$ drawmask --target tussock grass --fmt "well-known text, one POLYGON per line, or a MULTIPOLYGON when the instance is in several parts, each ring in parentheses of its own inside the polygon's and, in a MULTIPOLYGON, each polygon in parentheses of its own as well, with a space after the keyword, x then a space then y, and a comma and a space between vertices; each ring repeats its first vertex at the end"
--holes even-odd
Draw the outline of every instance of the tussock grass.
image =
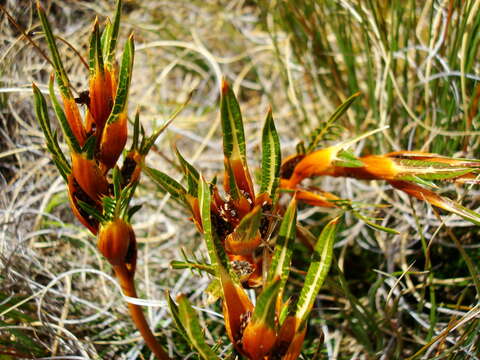
MULTIPOLYGON (((451 156, 478 158, 478 48, 479 4, 475 1, 293 1, 255 2, 177 1, 127 1, 123 17, 123 35, 134 31, 137 48, 130 103, 139 105, 142 124, 148 131, 161 125, 192 89, 196 90, 189 105, 161 138, 146 161, 154 167, 176 174, 171 146, 174 142, 187 158, 211 177, 223 170, 218 106, 220 76, 225 76, 238 94, 245 120, 250 168, 258 164, 262 118, 271 103, 285 157, 346 98, 360 89, 362 96, 338 123, 337 138, 345 139, 387 124, 390 128, 357 144, 356 154, 380 153, 402 149, 419 149, 451 156)), ((33 80, 46 89, 50 67, 2 14, 0 28, 2 47, 0 66, 0 200, 0 251, 1 255, 0 322, 0 353, 13 350, 21 356, 106 359, 136 359, 150 356, 126 315, 126 307, 106 262, 99 256, 93 239, 72 219, 64 186, 43 148, 43 137, 34 117, 30 84, 33 80)), ((336 262, 316 304, 303 355, 303 359, 477 359, 479 348, 479 261, 478 228, 455 216, 441 216, 432 208, 411 199, 382 182, 324 178, 313 183, 344 198, 386 207, 370 207, 370 214, 383 219, 382 224, 400 231, 399 235, 377 232, 348 214, 335 247, 336 262)), ((169 261, 181 259, 183 247, 188 257, 206 252, 182 209, 146 181, 134 202, 145 204, 133 220, 140 244, 138 282, 154 331, 167 334, 166 346, 174 358, 194 358, 175 331, 166 310, 164 292, 186 293, 195 305, 206 308, 208 278, 187 272, 169 270, 169 261)), ((114 11, 112 1, 89 2, 54 1, 48 7, 55 32, 84 54, 92 20, 97 14, 101 20, 114 11)), ((5 6, 15 19, 45 50, 45 44, 31 2, 10 0, 5 6)), ((199 314, 210 343, 227 342, 218 305, 212 305, 199 314)), ((61 52, 76 91, 87 89, 85 69, 73 51, 61 43, 61 52)), ((453 184, 445 187, 445 195, 461 200, 464 207, 478 209, 478 188, 458 189, 453 184)), ((324 224, 325 208, 304 208, 298 214, 302 224, 317 234, 324 224)), ((301 255, 308 251, 298 244, 295 269, 306 270, 301 255)), ((226 359, 232 350, 220 344, 226 359)), ((299 283, 303 277, 293 275, 299 283)))

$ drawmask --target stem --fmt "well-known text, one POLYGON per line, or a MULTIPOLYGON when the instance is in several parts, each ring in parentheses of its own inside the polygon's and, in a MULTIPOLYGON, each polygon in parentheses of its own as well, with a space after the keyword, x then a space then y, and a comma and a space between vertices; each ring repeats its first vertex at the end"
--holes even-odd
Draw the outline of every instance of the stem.
MULTIPOLYGON (((140 332, 145 342, 149 348, 159 360, 170 360, 167 354, 156 340, 146 320, 141 307, 135 304, 129 303, 128 304, 130 315, 137 328, 140 332)), ((137 297, 133 276, 131 276, 125 265, 115 265, 113 268, 118 279, 124 294, 130 297, 137 297)))

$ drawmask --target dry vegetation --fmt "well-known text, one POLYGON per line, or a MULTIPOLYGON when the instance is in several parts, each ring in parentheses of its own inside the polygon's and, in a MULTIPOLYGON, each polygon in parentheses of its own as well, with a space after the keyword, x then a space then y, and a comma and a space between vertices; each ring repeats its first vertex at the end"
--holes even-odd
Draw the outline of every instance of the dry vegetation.
MULTIPOLYGON (((132 115, 138 104, 143 126, 151 133, 195 90, 188 106, 157 142, 146 163, 181 179, 171 144, 210 178, 222 173, 223 160, 218 107, 221 77, 228 79, 238 96, 245 121, 250 168, 258 168, 262 122, 270 104, 281 140, 283 156, 295 153, 295 145, 326 119, 344 99, 360 89, 364 95, 338 123, 335 139, 345 139, 387 124, 390 128, 355 145, 355 154, 381 153, 402 149, 419 149, 457 157, 480 158, 478 123, 479 74, 478 51, 480 12, 477 1, 359 1, 351 0, 255 2, 251 1, 125 1, 121 38, 134 31, 136 54, 129 104, 132 115)), ((98 253, 93 237, 79 225, 70 212, 65 186, 44 148, 44 138, 33 113, 32 80, 47 92, 50 66, 2 13, 0 19, 0 270, 0 359, 32 356, 57 359, 142 359, 150 356, 126 314, 126 305, 108 264, 98 253)), ((480 293, 478 227, 456 216, 444 214, 397 191, 383 182, 336 178, 314 179, 314 184, 338 196, 373 205, 361 211, 381 219, 379 223, 399 231, 398 235, 376 231, 348 213, 334 249, 336 260, 313 313, 302 359, 477 359, 479 350, 480 309, 478 303, 480 293)), ((177 335, 165 305, 165 291, 184 293, 201 309, 200 316, 210 344, 218 343, 223 357, 233 359, 225 333, 219 304, 209 304, 208 278, 189 271, 170 270, 170 261, 184 259, 183 249, 189 258, 207 256, 203 244, 184 210, 162 193, 146 177, 133 202, 144 205, 133 221, 140 245, 136 281, 144 304, 154 331, 165 334, 169 341, 164 345, 174 359, 196 358, 177 335)), ((84 56, 94 16, 102 21, 113 13, 113 1, 42 1, 49 14, 54 31, 84 56)), ((42 49, 47 49, 33 2, 22 0, 7 0, 4 7, 42 49)), ((76 91, 86 90, 87 71, 71 47, 62 42, 59 47, 76 91)), ((442 194, 459 201, 472 211, 480 207, 478 187, 444 185, 442 194)), ((317 207, 299 208, 298 220, 318 235, 328 210, 317 207)), ((305 271, 301 255, 307 250, 298 244, 295 267, 305 271)))

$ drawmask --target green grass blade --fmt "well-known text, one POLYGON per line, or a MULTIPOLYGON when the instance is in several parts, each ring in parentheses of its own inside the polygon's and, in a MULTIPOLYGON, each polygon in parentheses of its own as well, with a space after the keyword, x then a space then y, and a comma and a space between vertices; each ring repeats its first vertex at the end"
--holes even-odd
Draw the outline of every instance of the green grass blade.
POLYGON ((337 227, 339 223, 339 218, 335 218, 326 225, 322 231, 319 237, 312 256, 311 261, 305 280, 304 285, 301 291, 297 305, 295 317, 302 323, 306 321, 314 303, 316 297, 328 273, 332 261, 333 249, 333 245, 335 241, 335 235, 337 227))
POLYGON ((267 116, 262 134, 262 175, 260 193, 268 193, 272 199, 274 199, 279 182, 281 159, 281 151, 279 138, 274 123, 271 109, 267 116))

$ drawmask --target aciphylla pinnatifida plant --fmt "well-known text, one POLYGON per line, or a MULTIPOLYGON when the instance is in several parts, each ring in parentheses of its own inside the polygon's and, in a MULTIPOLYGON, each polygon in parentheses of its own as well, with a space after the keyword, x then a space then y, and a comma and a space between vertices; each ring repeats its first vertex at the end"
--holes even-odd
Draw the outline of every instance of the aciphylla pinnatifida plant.
MULTIPOLYGON (((174 268, 194 268, 209 272, 219 285, 227 334, 237 353, 251 360, 298 359, 306 333, 309 314, 319 290, 328 272, 331 263, 335 234, 340 219, 336 215, 324 228, 316 243, 302 290, 296 302, 285 298, 285 291, 291 266, 293 247, 297 229, 296 216, 296 198, 292 199, 286 209, 279 202, 279 189, 281 154, 279 138, 275 128, 271 110, 267 115, 262 134, 262 158, 261 181, 257 194, 247 161, 243 123, 239 105, 233 92, 225 81, 222 86, 221 113, 224 159, 223 195, 216 184, 206 182, 197 170, 176 151, 187 182, 186 188, 165 173, 146 166, 145 171, 160 187, 188 209, 197 228, 204 235, 211 264, 196 263, 190 260, 172 262, 174 268), (255 290, 257 294, 255 305, 245 291, 250 288, 255 290)), ((177 298, 178 305, 170 298, 170 309, 180 332, 195 351, 204 359, 217 359, 218 355, 205 343, 194 311, 185 296, 181 295, 177 298)))
MULTIPOLYGON (((165 126, 154 132, 150 137, 145 137, 137 111, 135 118, 132 147, 126 150, 128 120, 127 103, 134 59, 134 45, 133 36, 129 37, 125 45, 120 66, 116 62, 115 55, 120 24, 121 2, 118 1, 113 24, 108 19, 102 34, 99 28, 99 22, 95 21, 90 40, 88 68, 89 73, 88 90, 76 98, 64 67, 50 26, 43 8, 38 3, 38 12, 50 51, 54 72, 50 78, 49 91, 53 108, 67 143, 68 154, 64 153, 58 142, 57 133, 51 129, 46 100, 37 86, 33 85, 36 114, 45 136, 47 148, 67 186, 70 205, 75 216, 97 239, 98 248, 112 266, 124 294, 130 297, 137 297, 134 280, 137 255, 136 237, 130 220, 140 206, 129 206, 140 178, 140 171, 146 155, 165 126), (61 97, 61 102, 57 99, 54 88, 55 78, 61 97), (120 155, 125 151, 121 168, 117 163, 120 155)), ((138 305, 129 302, 128 306, 131 317, 151 351, 160 359, 168 359, 167 355, 152 333, 141 309, 138 305)))
MULTIPOLYGON (((307 321, 314 301, 328 273, 332 260, 335 235, 342 212, 347 211, 374 228, 388 232, 397 231, 380 225, 361 213, 350 200, 341 199, 333 194, 302 187, 301 182, 306 178, 328 175, 387 181, 394 187, 412 196, 478 224, 480 216, 474 212, 449 199, 440 196, 423 186, 436 187, 435 181, 453 181, 457 183, 475 183, 480 165, 478 160, 454 159, 434 154, 408 151, 357 157, 348 149, 356 142, 383 129, 374 130, 350 140, 318 150, 319 143, 327 138, 335 121, 342 115, 360 94, 355 94, 343 103, 322 127, 314 131, 308 148, 298 146, 299 152, 281 162, 279 140, 270 111, 267 116, 262 135, 262 174, 259 195, 255 193, 252 177, 247 166, 243 125, 239 105, 229 86, 225 82, 222 88, 221 111, 225 171, 223 185, 225 196, 221 195, 217 185, 205 181, 197 170, 176 151, 187 182, 186 188, 163 172, 146 167, 145 171, 161 188, 188 209, 196 226, 204 235, 210 258, 210 265, 190 260, 172 262, 174 268, 192 268, 210 273, 220 284, 225 324, 228 336, 237 353, 249 359, 298 359, 307 329, 307 321), (302 290, 297 301, 285 297, 295 238, 306 237, 312 246, 312 255, 302 290), (333 208, 332 219, 324 228, 315 243, 311 244, 312 235, 296 223, 297 200, 312 205, 333 208), (290 193, 292 198, 286 210, 279 202, 280 193, 290 193), (255 306, 245 291, 248 287, 255 289, 257 297, 255 306)), ((178 306, 170 297, 170 308, 179 331, 204 360, 217 358, 213 350, 205 343, 194 311, 183 294, 177 298, 178 306)))

